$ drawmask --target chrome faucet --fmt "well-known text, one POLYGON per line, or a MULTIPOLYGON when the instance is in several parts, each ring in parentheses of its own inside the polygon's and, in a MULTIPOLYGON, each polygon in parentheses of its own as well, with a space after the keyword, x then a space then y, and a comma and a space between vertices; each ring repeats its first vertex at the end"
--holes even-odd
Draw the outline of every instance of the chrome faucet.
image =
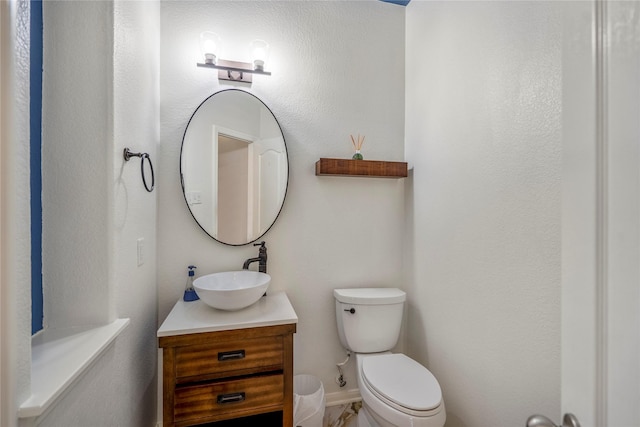
POLYGON ((254 262, 259 262, 259 267, 258 271, 263 273, 267 273, 267 252, 266 243, 267 242, 263 241, 259 243, 254 243, 253 246, 260 246, 259 253, 258 257, 254 258, 250 258, 245 261, 243 265, 243 269, 248 270, 250 264, 254 262))

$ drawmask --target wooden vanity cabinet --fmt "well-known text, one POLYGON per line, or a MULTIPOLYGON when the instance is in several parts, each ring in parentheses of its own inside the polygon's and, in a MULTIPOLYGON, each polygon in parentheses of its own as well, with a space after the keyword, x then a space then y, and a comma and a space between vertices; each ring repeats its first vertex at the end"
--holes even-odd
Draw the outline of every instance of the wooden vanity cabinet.
POLYGON ((197 425, 279 411, 282 411, 283 427, 293 427, 293 334, 296 330, 296 324, 280 325, 159 337, 159 345, 163 350, 163 425, 180 427, 197 425))

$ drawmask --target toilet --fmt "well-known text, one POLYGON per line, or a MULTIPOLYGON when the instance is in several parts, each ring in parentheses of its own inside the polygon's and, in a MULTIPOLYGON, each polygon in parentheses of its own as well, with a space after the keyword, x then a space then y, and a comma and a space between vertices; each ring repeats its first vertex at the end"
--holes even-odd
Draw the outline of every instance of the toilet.
POLYGON ((334 289, 338 331, 341 343, 348 350, 355 353, 357 368, 357 381, 363 405, 358 414, 358 427, 443 427, 446 419, 446 412, 441 390, 437 380, 430 371, 420 364, 402 353, 389 352, 396 344, 399 336, 406 293, 396 288, 355 288, 355 289, 334 289))

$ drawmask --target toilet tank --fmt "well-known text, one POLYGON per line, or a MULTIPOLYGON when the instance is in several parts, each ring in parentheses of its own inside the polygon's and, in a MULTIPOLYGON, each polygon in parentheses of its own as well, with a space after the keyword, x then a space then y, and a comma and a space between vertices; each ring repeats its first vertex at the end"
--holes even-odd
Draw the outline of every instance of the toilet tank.
POLYGON ((371 353, 391 350, 396 344, 399 337, 404 303, 406 299, 406 292, 396 288, 356 288, 352 289, 335 289, 334 294, 336 305, 336 317, 340 341, 345 348, 357 353, 371 353))

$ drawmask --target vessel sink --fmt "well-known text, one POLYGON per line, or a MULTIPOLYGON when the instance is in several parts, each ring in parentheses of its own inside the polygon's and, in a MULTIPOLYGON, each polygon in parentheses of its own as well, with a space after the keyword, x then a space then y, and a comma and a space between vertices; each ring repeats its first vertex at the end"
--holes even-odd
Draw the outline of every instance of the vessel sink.
POLYGON ((202 276, 194 280, 193 285, 200 299, 206 304, 214 308, 222 310, 233 311, 239 310, 249 306, 257 302, 265 293, 270 283, 271 279, 269 274, 247 270, 240 271, 221 272, 202 276))

